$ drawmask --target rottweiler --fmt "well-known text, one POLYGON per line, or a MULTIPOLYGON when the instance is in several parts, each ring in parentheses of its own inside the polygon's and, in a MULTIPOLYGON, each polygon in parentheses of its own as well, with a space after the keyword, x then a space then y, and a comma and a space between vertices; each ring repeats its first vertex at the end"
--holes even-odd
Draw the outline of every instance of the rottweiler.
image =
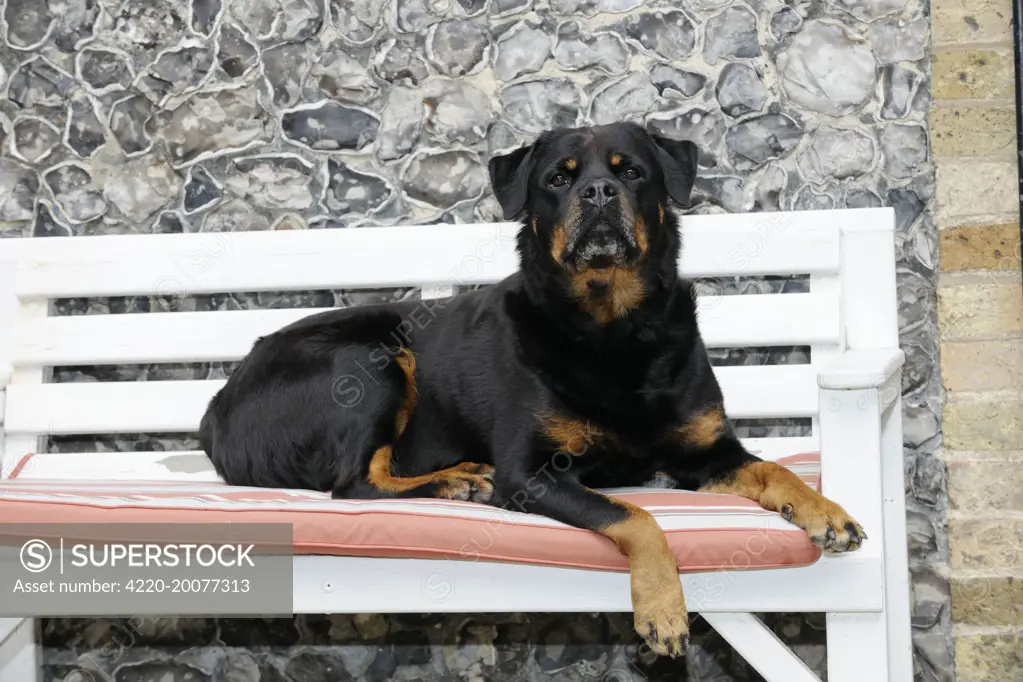
POLYGON ((813 542, 830 554, 857 549, 867 536, 845 510, 808 487, 794 474, 743 449, 723 411, 723 398, 699 332, 692 284, 679 277, 680 231, 674 205, 687 206, 698 167, 695 144, 658 136, 633 123, 546 131, 528 146, 491 158, 488 168, 492 187, 507 219, 522 223, 516 238, 520 270, 497 284, 431 303, 427 325, 406 322, 424 302, 403 302, 335 310, 313 315, 260 339, 208 406, 199 438, 217 471, 228 484, 330 490, 335 498, 440 498, 477 501, 543 515, 608 537, 629 560, 635 628, 657 654, 683 655, 688 639, 688 617, 675 560, 656 521, 647 511, 600 493, 598 488, 643 485, 660 471, 684 489, 734 494, 754 501, 806 530, 813 542))

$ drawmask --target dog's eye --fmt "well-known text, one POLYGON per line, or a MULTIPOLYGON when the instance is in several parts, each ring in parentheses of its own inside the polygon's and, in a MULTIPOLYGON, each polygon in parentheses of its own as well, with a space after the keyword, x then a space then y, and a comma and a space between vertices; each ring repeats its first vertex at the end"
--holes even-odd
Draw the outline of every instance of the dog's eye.
POLYGON ((564 174, 560 173, 556 173, 549 179, 548 183, 551 187, 556 188, 564 187, 569 183, 568 178, 564 174))
POLYGON ((621 177, 626 180, 634 180, 639 178, 640 174, 638 170, 634 167, 630 167, 623 172, 621 177))

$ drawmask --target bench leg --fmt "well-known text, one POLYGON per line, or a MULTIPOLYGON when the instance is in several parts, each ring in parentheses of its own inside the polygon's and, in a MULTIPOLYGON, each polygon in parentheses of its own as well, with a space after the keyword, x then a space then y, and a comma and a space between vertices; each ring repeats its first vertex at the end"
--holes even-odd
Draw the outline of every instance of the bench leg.
POLYGON ((901 423, 900 373, 896 372, 879 387, 859 390, 821 390, 820 432, 824 494, 845 507, 866 528, 869 538, 860 551, 882 558, 884 574, 884 612, 875 614, 828 614, 827 621, 829 682, 852 682, 857 681, 900 682, 912 680, 912 666, 901 423))
POLYGON ((827 614, 826 623, 828 682, 911 682, 912 676, 904 678, 889 678, 889 669, 886 613, 869 613, 865 614, 827 614))
MULTIPOLYGON (((704 619, 762 676, 769 682, 820 682, 820 678, 800 659, 757 617, 748 613, 701 613, 704 619)), ((880 680, 884 678, 867 677, 856 677, 857 682, 880 680)), ((836 681, 833 677, 829 682, 846 682, 845 678, 836 681)), ((829 665, 830 663, 830 637, 829 639, 829 665)))
POLYGON ((908 542, 907 538, 902 426, 902 402, 899 396, 882 418, 882 444, 883 460, 882 481, 884 497, 885 611, 887 620, 889 671, 889 679, 893 682, 913 679, 914 672, 911 621, 910 577, 908 566, 908 542))
POLYGON ((40 654, 35 635, 37 622, 33 619, 23 618, 0 618, 0 682, 38 682, 42 680, 42 673, 40 665, 40 654))

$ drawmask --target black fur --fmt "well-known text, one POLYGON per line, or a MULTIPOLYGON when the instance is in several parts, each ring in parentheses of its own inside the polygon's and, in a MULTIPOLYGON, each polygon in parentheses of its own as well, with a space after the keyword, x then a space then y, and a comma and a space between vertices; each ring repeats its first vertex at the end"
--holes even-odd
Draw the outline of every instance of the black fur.
POLYGON ((623 518, 625 512, 589 488, 640 485, 661 470, 692 490, 758 459, 744 450, 726 425, 712 444, 695 444, 678 437, 679 429, 708 409, 720 408, 723 399, 697 328, 692 286, 677 276, 680 237, 669 199, 686 204, 696 173, 696 148, 692 143, 666 140, 628 123, 595 128, 550 131, 530 146, 490 160, 492 187, 508 218, 523 222, 517 242, 522 270, 494 286, 441 301, 410 302, 331 311, 307 318, 259 341, 209 407, 201 426, 201 441, 219 473, 230 484, 331 490, 338 497, 373 497, 386 495, 366 481, 369 458, 381 445, 394 444, 393 474, 413 477, 472 460, 495 466, 493 503, 543 514, 582 528, 599 529, 623 518), (587 308, 616 293, 586 274, 614 267, 641 285, 642 297, 623 314, 602 321, 587 308), (404 378, 393 354, 402 346, 415 355, 418 399, 407 429, 396 441, 395 416, 405 396, 404 378), (569 454, 546 434, 554 417, 585 423, 594 433, 569 454), (594 183, 613 195, 602 208, 581 196, 594 183), (647 230, 646 248, 627 234, 638 217, 647 230), (551 251, 558 229, 573 249, 551 251), (584 282, 590 302, 583 302, 571 282, 584 282), (596 254, 580 263, 581 253, 596 254))

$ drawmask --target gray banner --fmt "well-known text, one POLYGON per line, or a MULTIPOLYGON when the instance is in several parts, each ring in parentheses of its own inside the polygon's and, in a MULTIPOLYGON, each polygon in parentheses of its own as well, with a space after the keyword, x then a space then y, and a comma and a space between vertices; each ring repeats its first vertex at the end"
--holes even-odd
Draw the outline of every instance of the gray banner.
POLYGON ((292 524, 238 524, 0 524, 0 616, 88 616, 101 614, 119 616, 153 615, 290 616, 293 612, 292 524))

